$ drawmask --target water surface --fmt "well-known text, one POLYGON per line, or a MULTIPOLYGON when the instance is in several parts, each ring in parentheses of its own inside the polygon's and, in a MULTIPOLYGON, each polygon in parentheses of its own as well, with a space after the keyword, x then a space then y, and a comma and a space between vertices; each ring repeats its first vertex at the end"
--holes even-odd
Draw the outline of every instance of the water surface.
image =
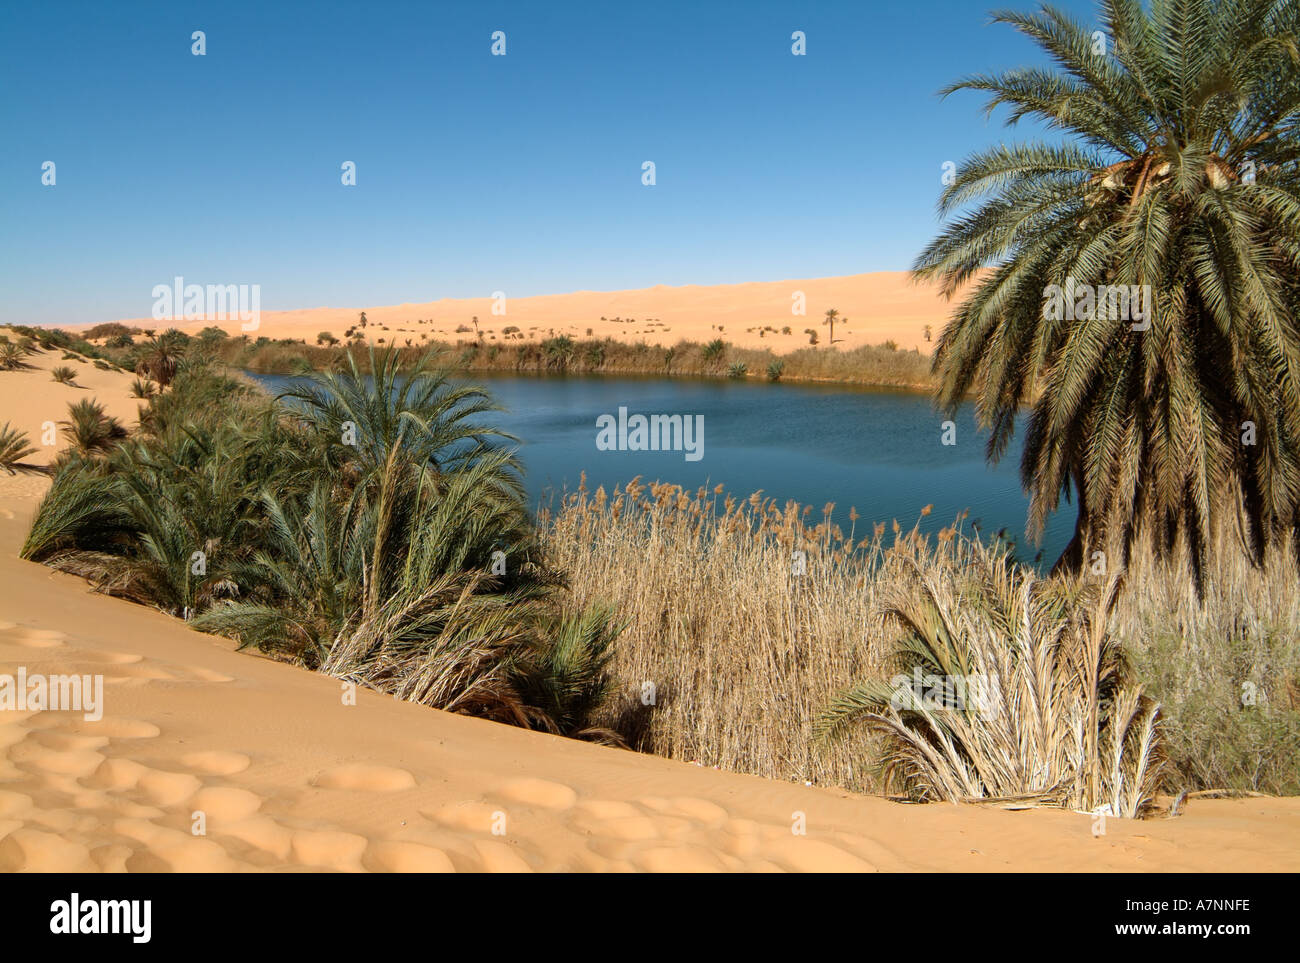
MULTIPOLYGON (((942 419, 926 395, 842 386, 818 386, 706 380, 621 377, 549 377, 496 375, 472 378, 509 409, 497 419, 501 427, 519 437, 529 493, 534 503, 549 503, 557 492, 575 489, 584 470, 589 490, 621 484, 639 474, 644 481, 661 480, 692 488, 720 483, 739 497, 761 489, 765 496, 811 504, 818 519, 825 503, 835 503, 835 520, 848 531, 848 508, 857 508, 859 536, 870 522, 897 520, 909 528, 929 503, 934 511, 920 526, 931 533, 948 524, 965 508, 987 533, 1005 529, 1029 561, 1041 550, 1044 562, 1053 561, 1071 537, 1074 516, 1068 505, 1051 520, 1040 547, 1027 544, 1024 531, 1028 500, 1019 487, 1018 466, 1023 437, 1014 438, 1002 463, 991 468, 984 461, 985 436, 977 432, 972 406, 966 405, 956 419, 956 445, 942 445, 942 419), (598 416, 617 415, 620 405, 630 413, 704 415, 703 458, 689 462, 682 451, 598 451, 596 444, 598 416)), ((280 390, 292 378, 252 375, 273 391, 280 390)))

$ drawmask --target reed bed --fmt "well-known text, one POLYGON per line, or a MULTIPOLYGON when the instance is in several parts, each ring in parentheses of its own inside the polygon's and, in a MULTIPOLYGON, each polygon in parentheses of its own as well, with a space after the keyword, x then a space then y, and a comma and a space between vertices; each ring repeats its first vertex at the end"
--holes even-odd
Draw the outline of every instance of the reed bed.
MULTIPOLYGON (((444 364, 458 371, 545 374, 635 375, 851 384, 914 390, 933 389, 929 357, 914 350, 903 350, 890 345, 864 346, 848 351, 808 347, 787 352, 739 347, 725 342, 721 348, 683 340, 668 349, 643 342, 630 343, 609 339, 553 339, 500 343, 470 341, 414 343, 411 347, 397 345, 401 351, 415 357, 432 347, 441 350, 444 364)), ((215 360, 263 374, 295 375, 331 368, 344 356, 344 346, 314 346, 295 341, 250 340, 237 337, 212 342, 215 360)))
POLYGON ((1300 572, 1292 555, 1282 548, 1269 553, 1259 568, 1248 564, 1233 531, 1219 531, 1207 568, 1204 600, 1197 600, 1189 566, 1183 556, 1159 561, 1148 547, 1139 549, 1131 561, 1112 619, 1113 629, 1135 655, 1136 667, 1148 690, 1161 699, 1166 723, 1166 747, 1174 779, 1170 790, 1224 788, 1288 795, 1300 794, 1300 572))
MULTIPOLYGON (((722 494, 722 487, 686 491, 668 483, 644 486, 635 480, 611 493, 581 490, 566 497, 558 512, 543 511, 539 520, 544 544, 558 568, 566 572, 575 601, 613 600, 625 625, 611 665, 617 691, 606 710, 605 724, 622 733, 636 749, 706 765, 770 777, 874 791, 878 786, 865 765, 871 736, 857 732, 830 746, 816 746, 812 729, 815 716, 844 686, 881 669, 886 632, 875 601, 882 584, 876 571, 926 557, 935 545, 914 531, 887 544, 885 526, 877 525, 861 540, 827 521, 833 506, 825 506, 820 522, 791 501, 782 506, 756 492, 745 500, 722 494), (646 704, 647 684, 653 686, 653 704, 646 704)), ((963 543, 946 531, 943 550, 961 552, 963 543)))
MULTIPOLYGON (((581 488, 538 517, 546 552, 567 576, 576 604, 613 601, 625 625, 611 664, 615 694, 600 720, 640 750, 729 770, 872 792, 896 792, 905 780, 889 779, 890 749, 870 725, 847 728, 838 740, 818 739, 818 719, 852 686, 897 672, 900 648, 899 601, 921 580, 940 585, 950 612, 967 612, 974 599, 959 595, 965 574, 987 566, 991 557, 1028 590, 1105 599, 1104 609, 1090 609, 1075 631, 1066 618, 1042 623, 1072 631, 1082 646, 1103 644, 1088 626, 1097 621, 1116 674, 1114 696, 1103 701, 1134 712, 1125 737, 1144 791, 1125 794, 1113 812, 1145 812, 1156 787, 1171 792, 1222 788, 1296 793, 1300 724, 1295 626, 1300 626, 1295 565, 1280 554, 1259 570, 1227 551, 1213 569, 1204 601, 1197 600, 1183 566, 1138 553, 1123 579, 1041 578, 962 532, 962 519, 930 538, 894 523, 862 525, 854 511, 849 532, 830 523, 831 504, 821 511, 754 495, 738 499, 717 488, 691 490, 637 479, 610 492, 581 488), (1261 697, 1256 705, 1242 704, 1242 683, 1254 679, 1261 697), (798 575, 796 551, 805 553, 806 571, 798 575)), ((1081 791, 1078 760, 1088 753, 1072 739, 1072 709, 1062 710, 1048 754, 1058 758, 1061 778, 1044 781, 1038 771, 1021 773, 1026 797, 1090 806, 1108 800, 1108 782, 1081 791)), ((926 798, 966 795, 940 780, 926 798)), ((1079 660, 1059 658, 1063 678, 1079 660)), ((990 587, 984 596, 1009 605, 990 587)), ((1095 679, 1109 686, 1109 668, 1095 679)))

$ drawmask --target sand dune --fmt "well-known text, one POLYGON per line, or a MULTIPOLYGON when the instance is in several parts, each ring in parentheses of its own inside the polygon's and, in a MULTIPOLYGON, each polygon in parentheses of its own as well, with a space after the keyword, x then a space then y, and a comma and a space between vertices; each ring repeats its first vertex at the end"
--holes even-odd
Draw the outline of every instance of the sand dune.
MULTIPOLYGON (((527 341, 555 336, 595 337, 670 346, 681 340, 706 341, 719 337, 740 347, 768 347, 781 354, 808 345, 807 328, 817 329, 821 346, 829 344, 829 329, 822 324, 825 311, 835 307, 848 322, 835 324, 835 348, 846 349, 893 340, 902 348, 929 351, 924 329, 929 324, 936 339, 953 308, 932 285, 915 283, 907 272, 881 272, 841 277, 705 286, 664 286, 612 292, 581 291, 564 294, 518 297, 505 290, 504 314, 493 314, 493 298, 445 299, 424 303, 261 312, 259 328, 249 335, 314 340, 322 330, 341 338, 365 310, 369 338, 418 344, 425 339, 450 341, 474 339, 471 319, 477 315, 485 340, 503 342, 505 327, 517 327, 527 341), (806 314, 791 313, 801 292, 806 314)), ((121 321, 147 329, 168 326, 149 317, 121 321)), ((239 321, 215 322, 234 335, 240 333, 239 321)), ((176 325, 184 330, 197 329, 211 322, 203 321, 176 325)))
MULTIPOLYGON (((62 360, 63 351, 37 351, 27 359, 28 368, 0 372, 0 424, 9 423, 11 427, 26 434, 36 453, 25 460, 29 464, 48 465, 67 444, 65 433, 59 423, 67 419, 69 405, 88 398, 98 401, 109 415, 118 418, 125 427, 132 428, 137 424, 140 401, 128 395, 134 376, 124 372, 99 370, 89 361, 62 360), (78 372, 72 385, 52 381, 51 369, 57 366, 67 366, 78 372), (46 444, 49 422, 55 427, 54 444, 46 444)), ((10 476, 0 470, 0 495, 35 495, 43 492, 48 482, 40 476, 26 475, 10 476)), ((13 338, 17 337, 11 329, 0 327, 0 333, 13 338)))

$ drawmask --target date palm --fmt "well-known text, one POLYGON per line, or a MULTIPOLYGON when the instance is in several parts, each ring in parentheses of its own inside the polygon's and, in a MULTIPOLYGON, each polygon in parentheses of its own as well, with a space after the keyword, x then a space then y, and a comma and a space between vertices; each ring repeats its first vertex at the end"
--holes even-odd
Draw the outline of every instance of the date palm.
POLYGON ((1116 538, 1127 553, 1138 539, 1151 537, 1162 554, 1184 539, 1199 584, 1212 529, 1242 509, 1245 546, 1258 560, 1272 540, 1293 536, 1300 481, 1300 333, 1296 320, 1300 266, 1300 145, 1300 6, 1290 0, 1151 0, 1103 0, 1099 33, 1047 5, 1032 14, 1001 12, 994 16, 1039 43, 1053 65, 968 77, 943 91, 973 90, 988 94, 988 110, 1009 106, 1011 123, 1028 117, 1063 135, 1062 141, 1003 145, 967 158, 941 197, 940 210, 952 219, 913 265, 920 278, 939 280, 949 297, 964 289, 964 297, 938 342, 934 360, 940 405, 950 412, 972 391, 992 461, 1004 455, 1022 405, 1030 405, 1021 479, 1031 498, 1027 530, 1036 537, 1062 497, 1078 496, 1075 536, 1057 565, 1077 569, 1086 551, 1116 538), (1080 312, 1046 310, 1045 291, 1072 282, 1077 286, 1134 286, 1151 292, 1149 328, 1107 297, 1080 312))
POLYGON ((135 372, 138 376, 150 378, 161 387, 166 388, 175 379, 185 354, 184 335, 180 332, 173 329, 152 338, 144 345, 136 365, 135 372))
POLYGON ((0 468, 10 475, 16 474, 20 471, 27 472, 35 472, 44 471, 42 467, 25 464, 24 459, 38 452, 31 446, 27 435, 13 428, 6 422, 0 428, 0 468))
POLYGON ((828 344, 834 344, 834 324, 840 317, 837 309, 832 308, 825 311, 825 319, 823 323, 829 326, 829 331, 828 344))

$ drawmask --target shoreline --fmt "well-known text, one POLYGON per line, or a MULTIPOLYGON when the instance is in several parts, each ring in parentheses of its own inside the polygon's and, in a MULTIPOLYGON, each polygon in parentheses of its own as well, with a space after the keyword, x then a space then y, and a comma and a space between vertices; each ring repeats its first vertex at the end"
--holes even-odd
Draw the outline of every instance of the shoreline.
MULTIPOLYGON (((864 346, 847 353, 802 349, 784 354, 741 348, 723 341, 719 356, 710 358, 711 345, 683 341, 666 350, 642 344, 590 339, 570 340, 566 342, 499 346, 468 342, 437 342, 397 347, 404 357, 416 357, 428 351, 437 351, 447 370, 458 373, 514 374, 532 376, 635 376, 654 378, 804 384, 902 391, 913 394, 932 394, 937 383, 929 374, 930 356, 886 345, 864 346)), ((342 362, 348 349, 362 349, 360 360, 365 360, 368 341, 330 347, 306 345, 300 342, 242 342, 237 337, 216 344, 216 361, 261 375, 294 376, 327 369, 342 362)), ((393 346, 375 344, 376 351, 393 346)))

